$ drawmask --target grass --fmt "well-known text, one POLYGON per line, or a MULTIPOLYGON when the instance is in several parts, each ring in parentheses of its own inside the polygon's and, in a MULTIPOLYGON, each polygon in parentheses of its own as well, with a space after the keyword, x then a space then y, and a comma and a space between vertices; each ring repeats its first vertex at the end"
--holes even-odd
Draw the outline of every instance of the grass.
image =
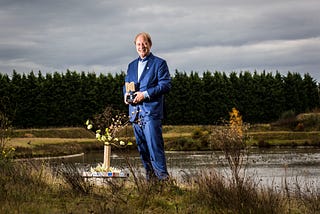
MULTIPOLYGON (((99 150, 103 149, 102 143, 95 140, 94 133, 89 131, 84 128, 76 127, 67 128, 33 129, 22 129, 14 130, 11 135, 11 139, 7 145, 16 148, 16 157, 66 155, 85 152, 95 150, 99 150)), ((250 138, 250 145, 261 147, 284 146, 320 146, 320 131, 295 131, 279 130, 273 131, 268 124, 260 124, 249 129, 247 133, 250 138)), ((163 126, 163 134, 165 142, 165 146, 166 150, 210 150, 210 135, 214 129, 221 128, 218 126, 163 126)), ((124 136, 134 142, 133 132, 131 127, 127 127, 121 135, 124 136)), ((134 145, 131 149, 135 149, 134 145)))
POLYGON ((15 157, 18 158, 34 157, 53 156, 68 155, 86 152, 103 149, 103 145, 99 142, 94 139, 76 138, 77 139, 67 138, 13 138, 8 142, 8 146, 15 148, 15 157))
POLYGON ((302 132, 284 131, 276 131, 250 132, 249 130, 248 135, 250 136, 257 139, 259 138, 263 138, 271 140, 293 140, 300 139, 298 140, 304 139, 308 139, 316 137, 320 137, 320 132, 318 131, 306 132, 302 132))
MULTIPOLYGON (((97 141, 93 132, 89 131, 84 128, 76 127, 71 128, 60 128, 38 129, 18 129, 13 131, 11 135, 11 139, 8 144, 12 147, 16 148, 16 157, 45 156, 63 155, 79 153, 94 150, 99 150, 103 149, 102 143, 97 141)), ((164 126, 164 134, 163 134, 165 141, 172 142, 176 142, 180 139, 191 139, 192 131, 195 126, 164 126)), ((127 127, 121 135, 134 141, 132 129, 131 127, 127 127)), ((167 148, 170 150, 177 150, 175 149, 167 148)), ((131 149, 135 149, 134 145, 131 149)), ((176 148, 176 145, 171 147, 176 148)))
POLYGON ((318 131, 311 131, 309 132, 303 131, 256 131, 254 132, 248 132, 248 136, 250 136, 251 140, 251 144, 255 146, 263 147, 278 146, 283 147, 287 146, 291 147, 302 146, 320 146, 320 132, 318 131))
MULTIPOLYGON (((174 178, 165 182, 146 182, 143 176, 128 157, 127 161, 128 167, 131 171, 130 176, 127 180, 105 180, 103 185, 84 181, 81 177, 75 165, 61 162, 58 168, 53 167, 49 162, 32 160, 16 162, 4 156, 0 156, 0 213, 170 213, 262 213, 320 213, 319 203, 320 189, 309 184, 297 184, 295 188, 290 189, 284 181, 282 188, 260 186, 253 178, 239 175, 243 168, 241 159, 246 158, 247 153, 243 153, 243 145, 236 147, 228 147, 224 152, 229 164, 229 173, 219 172, 212 168, 194 175, 186 174, 187 179, 178 183, 174 178)), ((87 151, 91 149, 103 149, 103 144, 94 140, 94 135, 83 128, 64 128, 62 129, 47 129, 15 130, 12 138, 7 145, 16 147, 16 153, 22 156, 32 157, 71 154, 87 151)), ((193 150, 210 149, 212 138, 213 130, 222 130, 220 143, 234 142, 235 133, 231 132, 227 136, 222 127, 210 126, 163 126, 165 143, 167 149, 193 150)), ((249 134, 258 146, 263 142, 271 144, 272 140, 291 146, 290 142, 310 140, 316 142, 318 138, 318 132, 302 132, 272 131, 265 127, 260 129, 249 130, 249 134)), ((132 137, 132 130, 126 130, 124 137, 132 137)), ((235 140, 242 141, 241 137, 235 140)))
POLYGON ((92 138, 86 139, 88 138, 47 138, 49 137, 41 138, 37 138, 33 137, 31 138, 27 137, 29 138, 13 138, 11 141, 11 146, 15 147, 19 147, 34 148, 34 147, 43 145, 48 144, 59 144, 74 143, 78 143, 95 142, 96 140, 92 138))
POLYGON ((270 213, 319 213, 319 200, 320 190, 311 186, 307 192, 303 192, 301 186, 288 190, 283 186, 282 190, 271 187, 262 187, 248 178, 244 178, 241 183, 235 184, 228 179, 224 174, 213 169, 202 172, 187 181, 178 183, 173 179, 169 181, 160 183, 156 182, 147 182, 134 166, 130 166, 136 180, 131 176, 126 180, 107 180, 101 185, 84 181, 74 165, 64 163, 65 168, 57 170, 51 168, 49 162, 36 162, 31 160, 22 162, 0 161, 0 213, 170 213, 255 213, 259 214, 270 213))
POLYGON ((77 127, 66 127, 62 128, 57 128, 37 129, 17 129, 12 131, 11 136, 14 138, 93 138, 94 134, 86 129, 85 128, 77 127))

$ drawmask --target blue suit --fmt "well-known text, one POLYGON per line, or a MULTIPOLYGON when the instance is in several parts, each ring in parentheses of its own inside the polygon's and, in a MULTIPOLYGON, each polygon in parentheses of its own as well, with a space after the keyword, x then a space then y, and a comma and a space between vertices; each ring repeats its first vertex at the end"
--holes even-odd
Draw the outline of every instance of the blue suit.
POLYGON ((168 67, 166 61, 150 53, 147 57, 147 63, 138 81, 138 64, 139 58, 131 62, 128 66, 127 74, 125 78, 125 82, 135 82, 135 91, 148 91, 149 98, 145 99, 143 102, 136 105, 129 104, 129 113, 130 121, 132 122, 137 145, 143 165, 146 170, 147 179, 150 179, 154 175, 160 180, 168 178, 168 174, 164 150, 164 143, 162 133, 162 127, 161 120, 163 119, 164 99, 164 94, 169 92, 171 88, 171 79, 168 67))

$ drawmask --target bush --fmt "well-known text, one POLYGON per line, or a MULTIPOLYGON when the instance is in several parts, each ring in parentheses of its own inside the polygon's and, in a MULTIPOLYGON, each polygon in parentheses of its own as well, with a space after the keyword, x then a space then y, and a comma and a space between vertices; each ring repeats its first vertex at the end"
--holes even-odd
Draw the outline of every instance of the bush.
POLYGON ((273 129, 279 127, 283 127, 287 128, 291 130, 294 130, 297 124, 296 115, 294 111, 292 110, 288 110, 290 111, 283 112, 280 117, 279 120, 274 123, 271 124, 273 129))
POLYGON ((300 128, 299 125, 303 127, 303 129, 301 130, 316 131, 320 130, 320 113, 304 113, 302 114, 297 115, 296 119, 298 123, 297 127, 295 128, 299 129, 300 128))
POLYGON ((264 140, 259 140, 258 143, 258 147, 261 148, 270 148, 271 146, 272 145, 268 142, 264 140))

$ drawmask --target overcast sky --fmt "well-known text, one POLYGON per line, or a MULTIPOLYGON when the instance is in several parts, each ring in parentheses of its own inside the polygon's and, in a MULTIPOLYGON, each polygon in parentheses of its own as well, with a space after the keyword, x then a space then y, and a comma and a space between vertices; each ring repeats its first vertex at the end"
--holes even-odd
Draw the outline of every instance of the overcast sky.
POLYGON ((29 73, 32 69, 36 74, 40 69, 42 73, 64 72, 68 69, 72 70, 99 73, 118 73, 127 69, 127 64, 137 57, 133 41, 136 34, 142 31, 150 32, 153 42, 152 51, 155 55, 166 59, 172 75, 176 69, 187 72, 219 71, 229 73, 233 71, 262 71, 273 72, 277 70, 286 76, 287 72, 309 73, 315 80, 320 81, 320 0, 206 0, 186 0, 180 1, 174 0, 152 1, 141 0, 127 1, 119 0, 115 1, 107 0, 0 0, 0 72, 11 74, 13 69, 20 73, 29 73))

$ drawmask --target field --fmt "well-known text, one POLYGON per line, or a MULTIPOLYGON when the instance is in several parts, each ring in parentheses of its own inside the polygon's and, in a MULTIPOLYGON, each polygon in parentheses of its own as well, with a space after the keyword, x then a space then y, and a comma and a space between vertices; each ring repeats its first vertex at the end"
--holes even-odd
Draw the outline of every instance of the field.
MULTIPOLYGON (((10 141, 7 142, 8 146, 15 148, 16 157, 30 157, 47 156, 66 155, 86 152, 94 150, 103 150, 103 144, 95 139, 95 135, 93 132, 81 127, 72 127, 68 128, 34 129, 23 129, 13 130, 10 141)), ((246 133, 248 140, 248 145, 260 147, 283 146, 320 146, 320 131, 299 131, 277 130, 273 130, 266 124, 260 124, 250 128, 246 133)), ((207 150, 212 149, 210 135, 214 129, 220 128, 217 126, 163 126, 163 133, 166 150, 207 150)), ((134 142, 134 139, 131 127, 127 127, 125 131, 122 132, 121 137, 128 139, 134 142)), ((134 144, 131 149, 135 149, 134 144)))

